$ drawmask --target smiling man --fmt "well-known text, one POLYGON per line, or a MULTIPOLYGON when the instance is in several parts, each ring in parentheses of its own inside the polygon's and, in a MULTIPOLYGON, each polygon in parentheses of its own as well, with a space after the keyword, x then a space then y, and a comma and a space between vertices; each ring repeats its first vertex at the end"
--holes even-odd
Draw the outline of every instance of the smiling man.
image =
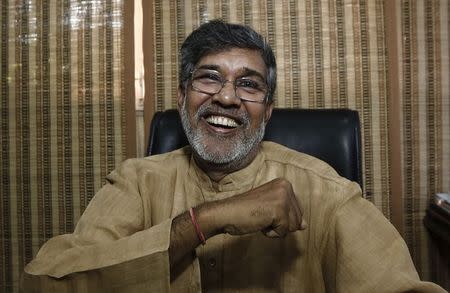
POLYGON ((324 162, 274 143, 262 142, 265 126, 272 113, 276 76, 275 57, 270 47, 258 33, 246 26, 213 21, 202 25, 189 36, 182 45, 178 105, 183 127, 191 145, 170 153, 141 159, 128 160, 107 177, 108 182, 91 201, 72 234, 57 236, 46 243, 26 269, 21 284, 23 291, 66 292, 363 292, 445 292, 438 285, 420 281, 405 244, 395 229, 372 204, 362 198, 359 185, 341 177, 324 162))

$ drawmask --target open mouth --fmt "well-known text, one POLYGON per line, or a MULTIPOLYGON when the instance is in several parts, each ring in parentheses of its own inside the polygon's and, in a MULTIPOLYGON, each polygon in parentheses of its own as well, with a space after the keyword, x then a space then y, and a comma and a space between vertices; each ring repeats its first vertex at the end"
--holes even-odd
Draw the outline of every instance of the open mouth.
POLYGON ((222 128, 227 129, 234 129, 236 128, 241 124, 237 121, 229 117, 215 115, 211 115, 206 117, 205 116, 205 121, 210 125, 214 127, 222 128))

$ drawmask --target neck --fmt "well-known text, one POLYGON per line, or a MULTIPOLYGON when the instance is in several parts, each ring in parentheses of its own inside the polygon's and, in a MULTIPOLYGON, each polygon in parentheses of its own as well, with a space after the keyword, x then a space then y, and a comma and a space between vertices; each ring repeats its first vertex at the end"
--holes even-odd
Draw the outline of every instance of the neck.
POLYGON ((217 164, 204 160, 196 154, 194 154, 194 158, 196 163, 199 167, 201 169, 205 172, 212 181, 218 182, 226 176, 232 173, 240 170, 248 166, 255 158, 257 154, 259 148, 254 148, 245 158, 245 159, 238 162, 232 162, 224 164, 217 164))

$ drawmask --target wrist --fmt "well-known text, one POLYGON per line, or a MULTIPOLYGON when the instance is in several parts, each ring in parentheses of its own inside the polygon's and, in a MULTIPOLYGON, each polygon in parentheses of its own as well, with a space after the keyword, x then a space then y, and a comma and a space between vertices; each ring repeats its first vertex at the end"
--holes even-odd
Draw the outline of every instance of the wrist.
POLYGON ((220 223, 218 216, 218 208, 216 202, 209 202, 211 203, 206 203, 202 205, 195 208, 195 214, 197 222, 202 232, 206 239, 207 239, 216 235, 223 233, 223 227, 220 223))
POLYGON ((197 236, 203 246, 204 245, 206 244, 206 240, 205 236, 202 231, 202 230, 199 225, 196 218, 194 209, 192 206, 189 210, 191 221, 193 225, 196 232, 197 236))

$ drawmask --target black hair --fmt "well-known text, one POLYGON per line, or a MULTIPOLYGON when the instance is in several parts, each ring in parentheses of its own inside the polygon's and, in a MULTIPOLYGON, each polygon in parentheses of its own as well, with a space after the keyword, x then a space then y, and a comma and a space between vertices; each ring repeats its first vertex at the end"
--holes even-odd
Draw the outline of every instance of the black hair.
POLYGON ((253 49, 259 51, 264 62, 267 68, 266 82, 269 90, 267 96, 268 101, 272 102, 274 93, 276 86, 276 60, 272 49, 262 36, 249 26, 244 25, 227 23, 221 20, 212 20, 201 25, 188 36, 181 46, 180 55, 180 63, 179 82, 181 87, 185 88, 196 65, 202 57, 208 54, 222 52, 234 48, 253 49))

